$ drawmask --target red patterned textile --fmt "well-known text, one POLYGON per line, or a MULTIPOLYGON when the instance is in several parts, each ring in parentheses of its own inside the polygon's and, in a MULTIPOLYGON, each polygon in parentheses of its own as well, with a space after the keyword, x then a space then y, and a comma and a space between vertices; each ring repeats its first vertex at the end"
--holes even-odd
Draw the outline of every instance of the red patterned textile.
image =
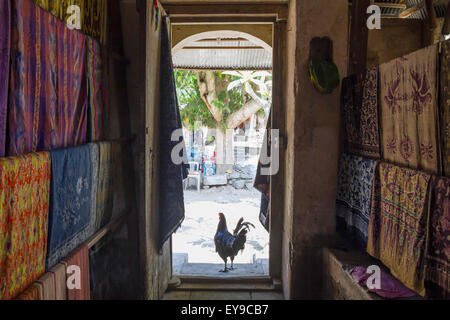
POLYGON ((38 153, 12 158, 0 158, 0 299, 13 299, 27 288, 44 273, 47 243, 49 204, 50 178, 50 157, 48 153, 38 153))

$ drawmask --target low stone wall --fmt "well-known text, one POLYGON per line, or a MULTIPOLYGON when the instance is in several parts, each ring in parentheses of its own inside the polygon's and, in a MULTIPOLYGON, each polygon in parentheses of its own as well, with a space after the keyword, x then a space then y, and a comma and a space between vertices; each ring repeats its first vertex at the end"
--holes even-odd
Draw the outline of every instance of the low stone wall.
POLYGON ((350 258, 351 254, 327 248, 323 250, 324 271, 323 276, 323 298, 327 300, 382 300, 381 298, 373 294, 368 293, 366 290, 357 284, 345 269, 343 260, 351 260, 354 264, 358 264, 355 258, 350 258), (348 259, 344 259, 346 255, 348 259))

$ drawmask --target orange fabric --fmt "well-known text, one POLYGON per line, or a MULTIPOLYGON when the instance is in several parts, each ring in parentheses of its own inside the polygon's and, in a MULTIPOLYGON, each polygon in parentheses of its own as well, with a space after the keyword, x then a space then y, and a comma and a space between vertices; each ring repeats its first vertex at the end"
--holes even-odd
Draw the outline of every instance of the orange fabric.
POLYGON ((0 159, 0 300, 14 299, 44 273, 47 244, 50 179, 50 157, 47 152, 17 157, 0 159))

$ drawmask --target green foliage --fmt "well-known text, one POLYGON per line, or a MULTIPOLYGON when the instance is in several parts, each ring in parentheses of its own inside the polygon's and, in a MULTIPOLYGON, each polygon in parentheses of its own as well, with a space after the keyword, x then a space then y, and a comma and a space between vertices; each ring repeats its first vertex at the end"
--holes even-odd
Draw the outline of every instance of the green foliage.
POLYGON ((177 91, 178 101, 180 105, 180 113, 183 125, 191 130, 197 130, 199 125, 200 126, 204 125, 211 128, 216 127, 216 122, 200 95, 196 74, 191 71, 175 70, 175 76, 177 91))
MULTIPOLYGON (((206 126, 210 128, 217 128, 217 123, 201 96, 196 73, 192 71, 176 70, 175 75, 176 84, 181 116, 184 126, 192 130, 196 130, 202 126, 206 126)), ((220 92, 216 92, 218 100, 211 103, 221 111, 223 119, 220 125, 225 130, 228 117, 238 110, 242 108, 246 102, 252 99, 245 89, 245 85, 248 80, 254 85, 260 85, 259 88, 269 88, 263 85, 256 77, 260 77, 264 80, 272 77, 269 73, 262 74, 254 73, 246 78, 242 73, 234 72, 214 72, 217 86, 224 89, 220 92)), ((258 114, 264 114, 264 110, 260 110, 258 114)), ((260 92, 263 97, 265 92, 260 92)), ((271 94, 271 90, 265 90, 271 94)))

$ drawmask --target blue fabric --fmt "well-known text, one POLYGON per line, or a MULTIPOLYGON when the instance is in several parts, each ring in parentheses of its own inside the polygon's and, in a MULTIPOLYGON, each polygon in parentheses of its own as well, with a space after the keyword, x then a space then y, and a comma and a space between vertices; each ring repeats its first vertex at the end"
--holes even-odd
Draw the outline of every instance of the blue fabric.
POLYGON ((339 230, 344 232, 347 236, 351 238, 356 247, 365 250, 368 238, 368 226, 370 217, 371 199, 371 194, 376 161, 353 155, 343 154, 340 162, 338 191, 337 200, 337 214, 339 230))
POLYGON ((99 152, 98 145, 93 144, 83 146, 74 148, 51 151, 51 186, 47 256, 46 269, 48 270, 64 259, 74 250, 87 240, 93 233, 95 218, 96 190, 98 175, 98 158, 99 152))
POLYGON ((187 178, 187 163, 186 146, 183 147, 183 152, 184 164, 176 165, 172 160, 172 152, 177 145, 185 143, 182 136, 179 141, 172 141, 172 135, 175 130, 182 129, 181 119, 178 105, 171 52, 171 48, 166 21, 166 17, 162 19, 161 42, 160 93, 160 134, 159 138, 160 156, 160 197, 159 250, 161 251, 165 243, 170 237, 181 225, 185 217, 183 180, 187 178))

